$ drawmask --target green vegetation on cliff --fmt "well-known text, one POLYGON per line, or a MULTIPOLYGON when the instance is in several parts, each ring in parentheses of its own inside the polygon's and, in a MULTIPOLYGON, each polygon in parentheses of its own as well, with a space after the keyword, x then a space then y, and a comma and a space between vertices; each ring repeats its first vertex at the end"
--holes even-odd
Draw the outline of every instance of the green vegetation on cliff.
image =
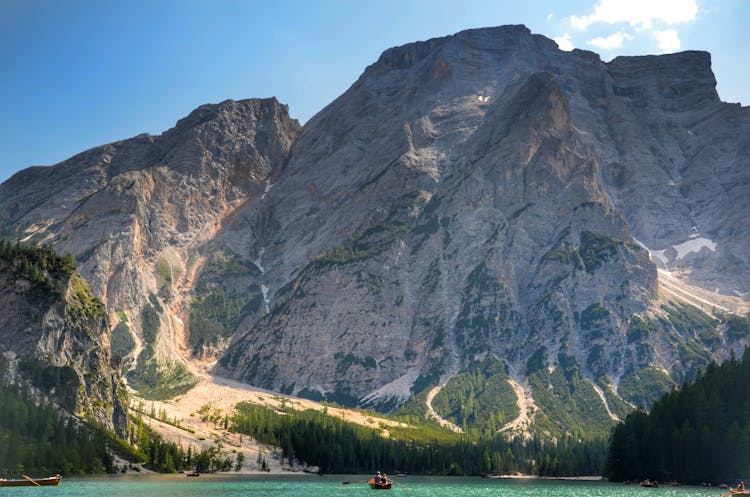
POLYGON ((123 357, 131 353, 134 349, 136 344, 130 327, 127 322, 127 318, 123 316, 112 331, 110 348, 113 355, 123 357))
POLYGON ((186 392, 194 386, 196 380, 183 363, 165 359, 158 359, 155 354, 155 349, 160 332, 160 313, 164 311, 155 295, 151 295, 150 301, 145 303, 141 312, 141 326, 145 344, 137 359, 136 367, 128 373, 127 377, 130 386, 138 391, 141 397, 151 400, 161 400, 168 399, 186 392))
POLYGON ((615 255, 619 246, 624 242, 617 241, 605 234, 587 231, 583 231, 580 235, 580 242, 579 253, 587 272, 593 273, 605 262, 615 255))
POLYGON ((508 381, 508 376, 502 363, 490 355, 486 359, 455 375, 451 379, 434 398, 432 404, 437 413, 453 422, 467 431, 473 431, 489 436, 493 435, 506 423, 517 417, 520 413, 515 393, 508 381))
POLYGON ((70 253, 63 257, 57 254, 52 247, 45 245, 25 245, 4 240, 0 240, 0 260, 7 262, 13 275, 17 278, 21 278, 31 281, 44 290, 59 294, 61 290, 58 281, 67 279, 75 271, 75 262, 73 257, 70 253))
POLYGON ((562 436, 567 433, 572 433, 575 437, 585 439, 602 438, 606 436, 613 424, 604 404, 593 386, 581 376, 580 370, 573 357, 561 355, 558 358, 559 365, 550 373, 546 368, 538 368, 530 374, 529 379, 533 392, 534 400, 541 410, 535 417, 532 430, 541 436, 562 436))
POLYGON ((93 336, 93 331, 92 327, 97 320, 107 320, 107 315, 106 308, 102 301, 95 297, 92 292, 90 285, 83 278, 74 273, 69 280, 69 288, 66 311, 66 316, 70 321, 73 326, 93 336))
POLYGON ((255 278, 261 275, 259 269, 251 263, 243 262, 235 255, 216 252, 204 266, 195 287, 195 295, 190 305, 189 316, 189 332, 188 342, 194 354, 199 355, 214 348, 223 340, 228 340, 237 329, 241 322, 250 315, 260 312, 263 304, 263 297, 260 287, 255 278))
POLYGON ((632 404, 644 408, 648 407, 665 393, 676 387, 677 383, 665 372, 659 369, 652 367, 648 367, 630 373, 624 376, 620 381, 618 388, 618 392, 621 397, 632 404))
POLYGON ((128 374, 128 381, 131 387, 138 391, 139 395, 145 399, 152 400, 162 400, 169 399, 187 392, 195 385, 196 379, 183 363, 167 360, 159 362, 153 357, 145 357, 143 352, 139 355, 137 368, 128 374))

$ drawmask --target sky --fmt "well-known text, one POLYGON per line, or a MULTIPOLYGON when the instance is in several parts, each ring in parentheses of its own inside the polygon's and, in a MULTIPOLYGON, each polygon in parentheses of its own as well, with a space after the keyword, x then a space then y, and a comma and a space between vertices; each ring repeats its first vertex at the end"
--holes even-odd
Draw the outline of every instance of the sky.
POLYGON ((750 26, 750 0, 377 0, 311 0, 305 1, 195 0, 0 0, 0 182, 30 165, 52 165, 92 147, 146 133, 161 134, 199 105, 233 99, 276 96, 302 124, 342 93, 389 47, 452 34, 465 29, 523 23, 532 31, 555 40, 562 49, 580 48, 595 51, 606 61, 620 55, 660 54, 688 50, 710 51, 721 100, 750 105, 750 26))

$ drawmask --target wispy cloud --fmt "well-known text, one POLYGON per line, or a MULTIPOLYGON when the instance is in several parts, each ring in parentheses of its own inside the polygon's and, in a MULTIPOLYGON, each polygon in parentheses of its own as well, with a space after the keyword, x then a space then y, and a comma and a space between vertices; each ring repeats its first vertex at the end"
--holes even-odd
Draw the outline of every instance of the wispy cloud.
POLYGON ((570 23, 575 29, 585 30, 592 24, 601 22, 611 24, 626 22, 635 28, 652 29, 655 21, 668 25, 695 21, 698 11, 696 0, 631 0, 627 1, 617 0, 599 0, 591 14, 580 17, 576 16, 570 16, 570 23))
POLYGON ((567 51, 571 51, 575 48, 572 42, 571 35, 566 33, 562 36, 553 38, 553 39, 557 44, 560 50, 567 51))
POLYGON ((631 38, 630 36, 622 32, 618 32, 606 37, 597 37, 587 41, 586 43, 594 46, 600 49, 605 49, 603 50, 618 48, 622 47, 625 40, 631 38))
POLYGON ((658 41, 659 45, 659 49, 664 53, 674 52, 680 49, 681 41, 676 30, 665 30, 656 32, 656 37, 658 41))

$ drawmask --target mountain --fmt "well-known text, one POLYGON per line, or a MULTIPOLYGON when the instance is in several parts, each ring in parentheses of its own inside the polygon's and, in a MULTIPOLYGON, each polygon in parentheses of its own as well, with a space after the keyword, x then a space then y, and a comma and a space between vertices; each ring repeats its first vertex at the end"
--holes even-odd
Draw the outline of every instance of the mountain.
MULTIPOLYGON (((247 205, 246 210, 270 209, 261 240, 264 284, 270 289, 271 311, 253 326, 243 327, 219 363, 219 371, 249 383, 289 393, 390 408, 427 387, 441 383, 489 353, 507 365, 507 374, 536 400, 553 386, 568 388, 578 399, 543 399, 542 413, 574 403, 600 403, 595 417, 603 422, 627 409, 615 396, 637 404, 643 398, 629 386, 647 376, 660 390, 682 381, 713 357, 726 357, 728 349, 740 347, 725 338, 719 320, 660 300, 656 263, 696 284, 743 294, 748 291, 747 228, 741 214, 749 204, 746 144, 747 110, 718 100, 708 54, 692 52, 656 57, 619 58, 607 64, 588 51, 561 52, 553 42, 518 26, 476 30, 387 50, 347 91, 305 125, 289 161, 263 206, 247 205), (722 181, 726 187, 706 191, 698 186, 722 181), (696 321, 704 321, 706 337, 698 337, 696 321), (691 315, 688 326, 674 325, 683 314, 691 315), (608 412, 598 398, 608 398, 608 412)), ((569 425, 586 423, 573 406, 569 425)))
POLYGON ((750 287, 748 205, 750 197, 749 110, 719 101, 707 52, 688 52, 661 56, 619 57, 606 64, 592 51, 561 52, 554 42, 519 25, 473 30, 389 49, 345 92, 301 128, 275 99, 234 101, 200 107, 160 137, 143 136, 93 149, 52 167, 23 170, 0 186, 0 221, 7 236, 46 242, 73 254, 109 313, 130 366, 129 383, 148 396, 168 396, 188 390, 193 382, 184 355, 216 362, 215 373, 279 392, 389 411, 399 407, 449 419, 452 424, 550 433, 605 431, 637 404, 646 405, 713 359, 724 359, 748 345, 748 335, 731 327, 728 301, 742 309, 750 287))
POLYGON ((94 293, 106 303, 121 342, 133 344, 121 354, 138 357, 136 370, 130 372, 132 382, 156 395, 163 380, 178 384, 171 394, 192 384, 181 353, 184 337, 183 313, 197 272, 213 249, 212 242, 228 218, 241 204, 261 195, 273 169, 284 159, 300 126, 288 117, 287 108, 273 99, 203 105, 160 136, 144 135, 89 150, 53 167, 36 167, 19 172, 0 186, 0 219, 10 235, 28 241, 53 244, 60 253, 73 253, 82 275, 91 283, 94 293))

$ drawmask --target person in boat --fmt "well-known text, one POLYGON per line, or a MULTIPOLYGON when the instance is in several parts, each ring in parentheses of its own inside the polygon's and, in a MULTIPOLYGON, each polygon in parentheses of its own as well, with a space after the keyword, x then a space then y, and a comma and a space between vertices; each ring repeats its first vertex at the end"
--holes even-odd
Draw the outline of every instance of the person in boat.
POLYGON ((737 487, 736 491, 739 492, 744 492, 745 490, 745 486, 744 481, 741 481, 737 487))
POLYGON ((375 476, 374 477, 374 483, 379 484, 383 483, 383 476, 382 476, 380 471, 377 471, 375 476))

